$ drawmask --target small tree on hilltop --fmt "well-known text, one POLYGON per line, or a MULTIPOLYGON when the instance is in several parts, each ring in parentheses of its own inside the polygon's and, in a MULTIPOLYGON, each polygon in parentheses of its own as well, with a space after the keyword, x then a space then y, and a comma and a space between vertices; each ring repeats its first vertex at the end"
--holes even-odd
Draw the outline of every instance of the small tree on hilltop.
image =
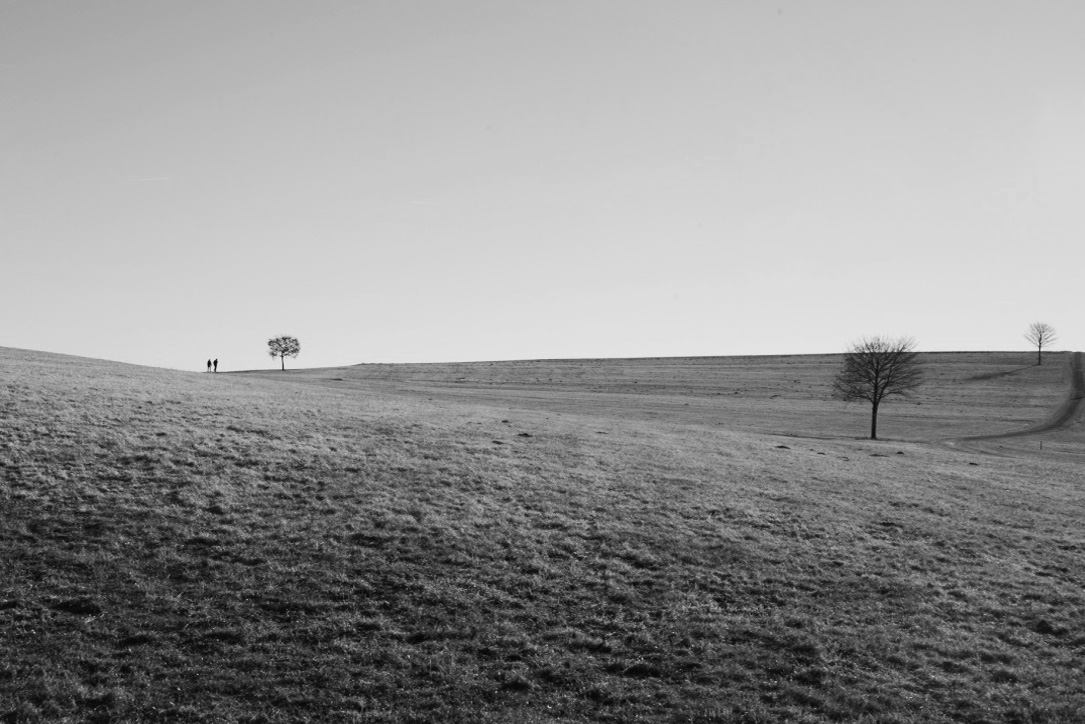
POLYGON ((1042 349, 1046 346, 1050 346, 1057 338, 1056 332, 1051 325, 1041 322, 1036 322, 1031 324, 1025 336, 1026 340, 1037 347, 1038 360, 1037 364, 1042 366, 1042 349))
POLYGON ((283 371, 285 371, 285 357, 289 356, 295 359, 300 352, 300 344, 296 337, 284 335, 268 340, 269 355, 273 358, 277 357, 280 359, 283 371))
POLYGON ((922 370, 913 338, 907 337, 894 339, 875 336, 870 338, 863 338, 852 344, 844 356, 842 368, 834 378, 834 396, 845 401, 864 400, 871 403, 872 409, 870 439, 877 439, 877 418, 879 407, 885 398, 894 395, 907 396, 922 383, 922 370))

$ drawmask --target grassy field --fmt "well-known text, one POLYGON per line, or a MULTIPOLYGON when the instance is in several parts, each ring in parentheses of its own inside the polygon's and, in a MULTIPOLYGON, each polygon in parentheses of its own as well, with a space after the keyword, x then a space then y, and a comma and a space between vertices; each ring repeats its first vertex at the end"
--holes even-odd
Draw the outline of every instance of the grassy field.
MULTIPOLYGON (((538 410, 602 418, 717 427, 730 430, 834 439, 869 435, 868 406, 831 402, 831 379, 841 363, 839 355, 798 355, 794 356, 490 362, 447 364, 359 365, 351 367, 281 372, 248 373, 262 377, 367 393, 384 392, 430 400, 484 404, 498 408, 538 410)), ((1048 354, 1046 365, 1036 366, 1030 353, 930 353, 921 355, 927 370, 927 384, 909 401, 892 398, 880 419, 880 437, 917 441, 1016 430, 1042 420, 1067 392, 1067 354, 1048 354)))
POLYGON ((1042 420, 1065 391, 1065 356, 1031 368, 1026 354, 926 354, 932 383, 914 400, 884 407, 881 442, 863 441, 868 410, 826 400, 833 356, 379 366, 279 373, 191 374, 0 348, 0 721, 350 722, 1068 722, 1085 720, 1085 576, 1080 425, 1051 435, 1051 445, 1006 442, 998 456, 930 443, 945 437, 1011 429, 1042 420))

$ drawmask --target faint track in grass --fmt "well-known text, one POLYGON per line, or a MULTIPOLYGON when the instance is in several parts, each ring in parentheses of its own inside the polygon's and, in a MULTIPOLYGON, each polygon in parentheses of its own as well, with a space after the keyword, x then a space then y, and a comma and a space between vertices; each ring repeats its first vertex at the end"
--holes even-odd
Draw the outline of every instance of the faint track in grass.
POLYGON ((1085 372, 1083 360, 1085 353, 1075 351, 1070 358, 1070 388, 1067 396, 1053 414, 1044 421, 1020 430, 989 434, 952 438, 940 441, 944 444, 954 448, 962 446, 971 447, 970 443, 977 443, 988 441, 1037 435, 1068 427, 1085 412, 1085 372))

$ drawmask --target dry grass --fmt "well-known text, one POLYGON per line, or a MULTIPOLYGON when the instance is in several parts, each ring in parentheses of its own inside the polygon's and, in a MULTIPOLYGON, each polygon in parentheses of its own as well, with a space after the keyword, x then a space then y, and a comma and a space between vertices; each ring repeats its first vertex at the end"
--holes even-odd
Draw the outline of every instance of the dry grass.
MULTIPOLYGON (((0 352, 0 718, 9 721, 260 721, 1059 722, 1085 719, 1080 682, 1085 639, 1079 462, 1062 455, 983 456, 917 443, 785 438, 726 429, 685 413, 675 395, 602 390, 603 403, 558 382, 489 396, 481 382, 349 379, 350 370, 278 376, 193 375, 12 350, 0 352)), ((985 387, 1008 384, 1023 401, 1057 396, 1037 374, 1025 370, 970 382, 985 387)), ((804 378, 812 415, 865 417, 816 400, 811 371, 804 378)), ((752 390, 766 377, 753 365, 732 377, 752 390)), ((1010 365, 978 361, 966 377, 987 375, 1010 365)), ((911 428, 924 432, 952 421, 932 413, 911 428)), ((686 400, 718 411, 708 386, 686 400)), ((930 396, 921 407, 937 410, 964 403, 930 396)), ((945 384, 964 400, 970 386, 945 384)))
MULTIPOLYGON (((286 377, 270 372, 247 375, 364 392, 390 392, 400 396, 556 412, 603 418, 717 427, 731 430, 835 439, 862 437, 869 432, 869 406, 831 402, 831 381, 840 364, 840 355, 796 355, 792 356, 490 362, 451 364, 358 365, 353 367, 289 371, 286 377)), ((1044 419, 1061 399, 1069 382, 1066 353, 1051 353, 1045 366, 1036 366, 1030 353, 921 353, 928 381, 910 401, 891 397, 879 418, 879 437, 918 441, 1015 430, 1044 419)))

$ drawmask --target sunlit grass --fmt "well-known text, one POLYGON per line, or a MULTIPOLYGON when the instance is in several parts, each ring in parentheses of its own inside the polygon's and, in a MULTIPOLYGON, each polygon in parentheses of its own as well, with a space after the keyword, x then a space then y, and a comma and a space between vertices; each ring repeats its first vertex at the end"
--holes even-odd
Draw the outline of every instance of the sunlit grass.
POLYGON ((12 721, 939 721, 1076 721, 1085 713, 1080 683, 1085 639, 1079 467, 1060 458, 979 456, 917 444, 783 438, 644 418, 472 404, 468 397, 429 401, 424 394, 329 389, 232 375, 195 375, 0 349, 0 716, 12 721))

